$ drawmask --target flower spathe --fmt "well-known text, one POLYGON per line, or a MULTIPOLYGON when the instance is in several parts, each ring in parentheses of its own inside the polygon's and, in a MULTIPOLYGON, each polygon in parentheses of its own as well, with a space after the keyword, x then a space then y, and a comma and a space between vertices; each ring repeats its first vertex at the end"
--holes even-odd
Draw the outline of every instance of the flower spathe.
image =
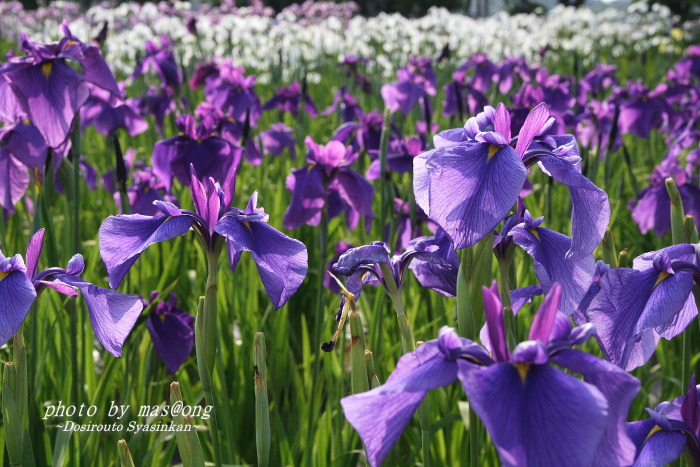
POLYGON ((306 275, 308 260, 306 247, 300 242, 281 233, 267 224, 268 217, 262 208, 256 208, 257 192, 253 193, 245 210, 230 207, 235 183, 235 171, 231 169, 222 187, 211 178, 201 183, 191 165, 191 193, 196 211, 183 210, 168 202, 156 201, 160 214, 154 216, 134 215, 109 216, 103 223, 99 232, 100 251, 107 268, 110 284, 116 289, 128 271, 149 245, 183 235, 191 229, 195 231, 207 252, 219 252, 225 240, 229 247, 229 266, 234 270, 243 251, 250 251, 258 268, 265 289, 276 308, 280 308, 298 288, 306 275))
POLYGON ((86 303, 91 323, 97 339, 111 354, 118 357, 122 356, 122 346, 143 309, 143 304, 138 296, 121 294, 115 291, 98 287, 84 280, 80 276, 84 269, 84 260, 80 254, 73 255, 66 268, 50 268, 37 273, 37 263, 43 244, 44 230, 40 229, 31 239, 26 254, 27 266, 19 254, 7 258, 0 252, 0 313, 3 317, 0 321, 0 345, 8 342, 17 331, 29 312, 31 306, 41 291, 48 287, 62 294, 75 297, 78 290, 82 293, 86 303))
POLYGON ((459 337, 451 328, 442 327, 438 339, 427 342, 400 359, 394 372, 385 384, 370 391, 343 398, 341 402, 347 418, 363 439, 370 464, 374 466, 381 464, 429 389, 448 385, 459 379, 474 410, 484 423, 504 465, 546 466, 551 465, 613 465, 630 464, 636 451, 626 432, 624 423, 630 403, 639 388, 639 382, 615 366, 588 354, 569 348, 587 341, 594 329, 589 325, 572 329, 569 320, 557 310, 560 294, 559 285, 553 288, 534 319, 529 338, 510 352, 506 344, 502 307, 495 285, 484 289, 484 300, 491 351, 467 339, 459 337), (552 366, 550 362, 584 376, 582 381, 552 366))

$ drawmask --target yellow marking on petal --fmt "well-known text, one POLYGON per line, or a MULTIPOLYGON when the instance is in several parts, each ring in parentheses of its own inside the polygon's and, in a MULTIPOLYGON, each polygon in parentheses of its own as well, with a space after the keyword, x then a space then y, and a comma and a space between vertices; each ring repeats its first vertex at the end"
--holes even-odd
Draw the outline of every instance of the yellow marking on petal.
POLYGON ((160 314, 158 315, 162 323, 163 322, 164 322, 166 318, 165 314, 160 314))
POLYGON ((539 233, 538 233, 536 229, 532 228, 528 228, 527 230, 535 236, 538 241, 540 241, 539 233))
POLYGON ((501 148, 495 145, 491 144, 489 147, 488 157, 489 161, 501 148))
POLYGON ((52 71, 53 63, 54 62, 49 61, 48 62, 44 62, 41 66, 42 70, 42 72, 45 76, 48 79, 52 71))
POLYGON ((310 171, 317 165, 314 163, 310 164, 308 166, 308 171, 310 171))
POLYGON ((250 223, 248 222, 243 222, 243 223, 248 229, 248 230, 252 232, 250 225, 250 223))
POLYGON ((38 195, 39 194, 41 190, 41 182, 39 168, 34 166, 33 170, 34 176, 34 183, 35 191, 38 195))
POLYGON ((10 272, 8 272, 0 271, 0 281, 4 279, 6 276, 10 274, 10 272))
POLYGON ((655 425, 650 431, 647 436, 646 435, 645 441, 651 437, 652 435, 658 431, 661 431, 662 429, 659 425, 655 425))
POLYGON ((661 271, 654 285, 655 288, 663 279, 664 279, 670 275, 669 273, 665 271, 661 271))
POLYGON ((32 124, 31 123, 31 121, 27 118, 26 118, 22 120, 22 123, 26 125, 32 124))
POLYGON ((529 364, 522 362, 517 362, 513 364, 519 372, 522 381, 524 384, 530 367, 530 365, 529 364))

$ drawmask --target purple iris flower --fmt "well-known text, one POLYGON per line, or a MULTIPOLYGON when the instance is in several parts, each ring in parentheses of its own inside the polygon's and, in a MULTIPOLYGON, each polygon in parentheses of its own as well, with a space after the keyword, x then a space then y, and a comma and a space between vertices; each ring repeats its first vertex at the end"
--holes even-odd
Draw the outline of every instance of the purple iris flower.
POLYGON ((0 128, 0 206, 9 211, 13 211, 16 204, 23 196, 29 186, 30 180, 29 169, 43 171, 48 150, 47 146, 38 129, 27 120, 0 128))
MULTIPOLYGON (((125 128, 130 136, 135 136, 147 130, 149 124, 138 114, 138 99, 132 99, 124 100, 120 98, 116 98, 110 93, 89 83, 90 96, 80 110, 82 128, 93 126, 101 134, 105 136, 112 135, 118 128, 125 128)), ((123 82, 118 86, 123 93, 124 86, 123 82)))
MULTIPOLYGON (((335 245, 334 250, 335 256, 328 261, 326 269, 328 272, 332 271, 332 266, 338 261, 339 257, 354 246, 344 241, 340 241, 335 245)), ((340 294, 341 290, 339 286, 336 281, 332 278, 330 274, 325 274, 323 281, 323 286, 328 289, 334 294, 340 294)))
POLYGON ((617 69, 616 65, 597 64, 595 68, 586 74, 579 82, 579 89, 578 104, 585 105, 593 97, 599 97, 603 91, 610 88, 615 85, 618 85, 618 81, 615 75, 617 69))
POLYGON ((442 327, 438 339, 426 342, 400 359, 394 372, 383 385, 372 390, 340 399, 346 417, 359 433, 365 445, 369 462, 373 467, 381 464, 429 390, 451 384, 459 379, 473 409, 483 422, 504 465, 625 465, 633 462, 635 449, 625 430, 625 421, 630 404, 639 388, 639 382, 617 367, 586 353, 569 348, 584 343, 594 330, 590 324, 572 329, 569 319, 557 311, 560 293, 558 287, 554 287, 543 303, 532 324, 528 341, 518 344, 512 352, 507 348, 502 306, 494 283, 491 289, 484 287, 484 302, 491 352, 472 341, 458 336, 451 328, 442 327), (582 375, 583 381, 563 371, 549 363, 582 375))
POLYGON ((175 111, 176 105, 174 98, 174 91, 170 88, 166 86, 155 87, 151 86, 141 97, 134 100, 141 116, 152 115, 155 120, 157 133, 162 139, 164 132, 164 124, 165 116, 175 111))
POLYGON ((355 86, 360 88, 364 92, 368 94, 372 93, 372 88, 371 84, 367 78, 359 69, 359 64, 365 65, 371 61, 370 59, 358 56, 351 55, 347 55, 338 63, 343 69, 347 77, 353 77, 355 86))
POLYGON ((284 150, 288 148, 292 160, 296 160, 296 156, 295 139, 291 128, 289 128, 283 123, 276 123, 271 125, 269 129, 262 132, 258 135, 265 153, 275 156, 281 155, 284 150))
POLYGON ((496 79, 498 83, 498 88, 500 93, 506 95, 510 91, 514 84, 514 79, 517 75, 523 81, 529 81, 533 72, 529 67, 527 61, 522 57, 506 57, 501 63, 497 65, 498 70, 497 71, 496 79))
POLYGON ((403 114, 408 114, 419 101, 423 101, 424 106, 429 107, 429 100, 428 96, 432 96, 436 95, 436 87, 437 79, 431 65, 431 59, 428 57, 421 58, 415 57, 411 57, 408 65, 398 70, 397 75, 398 82, 383 85, 381 89, 381 94, 386 106, 393 112, 400 110, 403 114))
POLYGON ((322 211, 327 204, 329 220, 344 211, 350 228, 355 229, 362 214, 367 222, 374 218, 371 204, 374 193, 374 187, 358 173, 348 167, 357 157, 357 153, 352 152, 352 148, 346 148, 340 141, 331 141, 325 146, 317 144, 310 136, 304 142, 309 149, 307 153, 307 165, 293 170, 286 180, 286 186, 292 193, 292 199, 285 213, 283 224, 286 229, 295 229, 304 224, 315 226, 321 221, 322 211))
POLYGON ((255 128, 262 113, 262 108, 259 98, 254 90, 256 78, 254 75, 245 76, 245 68, 233 66, 229 60, 220 65, 217 73, 210 76, 206 79, 205 94, 207 101, 238 122, 243 122, 247 120, 250 127, 255 128))
POLYGON ((619 111, 616 106, 613 99, 607 99, 602 101, 590 100, 584 110, 578 114, 576 120, 575 133, 577 140, 582 145, 592 150, 596 150, 600 158, 604 158, 608 152, 617 150, 622 144, 622 139, 617 127, 617 115, 619 111))
MULTIPOLYGON (((331 140, 340 141, 347 145, 351 145, 356 153, 363 149, 367 152, 379 150, 382 130, 383 126, 383 115, 376 109, 365 115, 358 106, 357 118, 358 122, 347 122, 337 128, 331 140)), ((400 138, 401 134, 398 129, 391 125, 392 136, 400 138)))
POLYGON ((627 424, 629 435, 637 447, 637 454, 634 467, 651 466, 661 466, 669 464, 680 457, 681 453, 686 452, 689 465, 697 465, 700 461, 700 443, 698 439, 700 432, 700 386, 696 386, 696 379, 694 374, 691 379, 687 393, 669 402, 664 402, 658 405, 655 410, 646 408, 651 418, 627 424))
POLYGON ((484 108, 488 102, 486 96, 466 81, 466 70, 461 69, 454 72, 452 76, 452 82, 446 84, 443 88, 445 95, 442 114, 446 117, 450 117, 457 115, 461 121, 465 114, 473 114, 484 108))
POLYGON ((269 110, 277 108, 282 115, 285 112, 289 112, 294 116, 298 115, 299 108, 302 104, 306 113, 313 117, 318 117, 318 112, 312 98, 302 87, 298 81, 295 81, 288 86, 279 88, 275 93, 273 97, 264 104, 262 110, 269 110))
POLYGON ((438 231, 435 236, 415 238, 410 242, 402 254, 391 256, 391 251, 388 245, 384 242, 375 241, 368 245, 350 249, 340 256, 332 268, 334 273, 348 276, 346 287, 352 293, 358 296, 364 284, 376 285, 381 284, 386 288, 386 283, 382 269, 379 265, 384 264, 389 266, 392 274, 392 278, 398 289, 401 290, 407 270, 411 269, 421 285, 447 296, 454 296, 456 292, 457 273, 459 266, 459 258, 452 245, 450 238, 442 231, 438 231))
POLYGON ((326 116, 331 114, 339 108, 344 122, 350 122, 361 119, 364 114, 358 100, 348 91, 345 85, 342 85, 340 89, 334 94, 333 101, 331 105, 320 114, 326 116))
POLYGON ((645 234, 652 229, 659 238, 671 229, 671 201, 665 185, 666 178, 673 177, 678 188, 682 201, 684 212, 694 217, 696 225, 700 225, 700 188, 689 180, 685 170, 681 167, 677 157, 666 157, 649 177, 649 186, 641 190, 638 200, 630 202, 629 208, 632 212, 632 217, 640 228, 641 232, 645 234))
POLYGON ((179 91, 182 81, 182 75, 178 66, 175 60, 173 52, 170 48, 170 39, 166 36, 162 34, 160 46, 151 41, 147 41, 145 46, 146 54, 143 58, 137 65, 131 77, 135 79, 145 74, 150 70, 154 70, 160 79, 162 84, 171 88, 175 91, 179 91))
POLYGON ((62 23, 61 30, 64 36, 58 43, 47 44, 33 43, 23 34, 21 40, 21 48, 26 52, 25 56, 12 58, 9 62, 0 67, 0 79, 8 83, 19 105, 39 131, 49 146, 55 148, 61 146, 66 140, 71 130, 75 114, 89 97, 88 82, 103 89, 116 96, 120 95, 116 81, 101 55, 98 47, 85 44, 72 35, 66 24, 62 23), (79 61, 82 68, 82 75, 66 63, 67 60, 79 61))
POLYGON ((229 141, 212 132, 212 128, 203 123, 197 124, 194 117, 190 115, 185 115, 177 119, 177 126, 180 131, 179 135, 156 143, 152 157, 153 171, 164 184, 169 192, 174 176, 184 185, 189 185, 191 179, 190 174, 190 165, 194 166, 195 171, 203 177, 213 177, 216 181, 223 180, 232 168, 236 168, 240 164, 242 148, 233 145, 229 141))
POLYGON ((644 254, 634 259, 632 268, 612 268, 599 278, 599 290, 585 310, 582 306, 578 313, 583 315, 585 320, 595 325, 598 339, 606 359, 629 371, 645 363, 652 355, 661 336, 670 339, 681 333, 695 317, 698 312, 692 292, 694 277, 699 277, 696 248, 692 245, 680 244, 644 254))
MULTIPOLYGON (((194 343, 194 326, 195 318, 186 311, 177 306, 177 297, 171 293, 166 300, 162 300, 157 303, 146 321, 146 325, 153 342, 154 347, 161 358, 165 363, 169 374, 174 374, 185 362, 191 353, 194 343)), ((149 303, 153 303, 159 296, 159 292, 152 292, 149 303)))
MULTIPOLYGON (((387 158, 387 169, 397 173, 403 173, 410 172, 413 168, 413 159, 424 151, 426 148, 423 141, 417 136, 413 136, 403 139, 392 139, 389 143, 387 158)), ((381 177, 381 163, 378 150, 369 151, 372 161, 365 174, 367 180, 375 180, 381 177)))
POLYGON ((202 184, 191 166, 191 180, 190 187, 195 211, 183 210, 168 202, 156 201, 156 205, 161 213, 155 216, 131 215, 110 216, 103 223, 99 231, 100 252, 107 267, 109 282, 113 288, 117 288, 129 270, 149 245, 185 234, 190 230, 195 231, 207 252, 220 252, 225 240, 229 249, 229 266, 234 272, 243 251, 251 252, 266 291, 275 307, 280 308, 296 291, 305 277, 307 269, 307 250, 302 243, 283 234, 267 224, 268 216, 262 208, 256 208, 257 192, 253 193, 245 210, 230 207, 235 183, 235 171, 231 170, 221 186, 210 177, 202 184))
POLYGON ((0 309, 4 318, 0 326, 0 343, 4 344, 9 341, 21 325, 38 295, 47 287, 67 296, 76 297, 79 291, 83 294, 88 310, 91 323, 96 337, 106 350, 116 357, 122 356, 122 346, 143 309, 143 304, 137 295, 124 295, 111 290, 98 287, 84 280, 80 276, 84 269, 84 259, 79 253, 73 256, 65 269, 56 267, 37 272, 38 261, 43 244, 44 229, 40 229, 30 240, 25 257, 27 264, 19 254, 6 258, 0 251, 0 309))
POLYGON ((566 260, 566 254, 571 248, 572 239, 562 234, 542 227, 543 216, 533 220, 528 210, 525 210, 523 222, 514 226, 507 234, 513 238, 514 243, 521 247, 533 258, 536 274, 545 295, 549 293, 555 283, 559 283, 561 287, 561 298, 559 310, 568 316, 574 313, 583 297, 590 286, 595 269, 595 262, 592 253, 574 261, 566 260))
POLYGON ((414 159, 414 189, 416 200, 430 218, 443 228, 452 238, 457 249, 472 246, 493 230, 506 216, 516 201, 527 179, 528 169, 537 162, 545 173, 568 186, 572 202, 572 244, 566 256, 568 260, 575 261, 589 255, 596 248, 603 236, 609 220, 610 210, 606 193, 598 188, 582 174, 575 140, 571 135, 545 136, 552 123, 546 104, 540 104, 529 113, 515 141, 515 149, 511 145, 510 115, 502 103, 496 108, 486 107, 483 113, 469 119, 463 128, 444 131, 433 137, 436 149, 423 153, 414 159))
POLYGON ((462 72, 466 74, 469 70, 475 70, 469 81, 469 85, 475 90, 481 93, 487 93, 490 89, 493 79, 497 72, 497 66, 490 61, 487 54, 473 54, 466 62, 465 64, 458 68, 457 72, 462 72))
POLYGON ((614 96, 621 102, 618 123, 621 134, 631 133, 641 138, 648 138, 652 130, 661 128, 665 121, 669 120, 674 112, 672 108, 667 104, 662 95, 665 88, 661 86, 651 91, 640 82, 629 82, 627 88, 621 89, 614 96))

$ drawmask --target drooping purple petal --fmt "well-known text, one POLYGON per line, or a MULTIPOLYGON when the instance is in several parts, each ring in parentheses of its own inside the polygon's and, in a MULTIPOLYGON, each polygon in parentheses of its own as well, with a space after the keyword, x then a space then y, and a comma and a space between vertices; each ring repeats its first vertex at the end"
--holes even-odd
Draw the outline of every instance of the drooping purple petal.
POLYGON ((286 229, 295 229, 305 224, 316 225, 320 222, 322 208, 325 203, 325 194, 323 182, 323 169, 319 166, 305 166, 294 170, 287 178, 286 183, 288 189, 292 190, 292 199, 288 208, 284 216, 283 224, 286 229))
POLYGON ((510 233, 514 242, 522 248, 533 258, 536 274, 545 294, 548 294, 555 282, 559 282, 562 287, 562 294, 560 310, 570 316, 574 312, 590 286, 595 268, 595 261, 592 254, 584 256, 575 261, 567 260, 566 255, 572 246, 572 239, 560 233, 544 228, 538 228, 514 227, 510 233))
POLYGON ((147 320, 146 325, 151 336, 155 349, 166 364, 169 374, 174 374, 188 358, 194 345, 194 317, 182 309, 176 306, 176 299, 159 302, 147 320))
MULTIPOLYGON (((307 250, 304 244, 283 234, 263 221, 248 215, 247 211, 233 209, 220 220, 215 229, 219 234, 224 235, 237 252, 247 251, 251 253, 256 264, 266 291, 275 307, 280 308, 296 291, 306 276, 308 260, 307 250)), ((251 203, 255 204, 256 192, 251 198, 251 203)))
POLYGON ((577 350, 565 349, 551 357, 552 361, 565 368, 584 376, 584 381, 597 387, 605 397, 608 403, 607 423, 605 428, 605 432, 597 448, 592 465, 630 465, 634 458, 636 449, 634 444, 628 435, 626 427, 626 422, 631 402, 639 391, 640 382, 623 370, 610 363, 586 353, 577 350))
POLYGON ((527 171, 519 155, 509 146, 498 148, 493 153, 491 148, 496 147, 486 143, 465 143, 458 145, 439 149, 422 154, 414 159, 414 190, 417 202, 430 218, 443 228, 453 238, 455 249, 472 246, 496 227, 499 222, 504 219, 516 201, 519 193, 527 177, 527 171))
POLYGON ((572 241, 571 246, 566 256, 570 261, 576 261, 592 253, 602 240, 610 219, 610 207, 607 193, 600 189, 581 173, 579 166, 570 164, 555 157, 545 156, 540 158, 540 162, 553 178, 568 187, 572 203, 572 241))
POLYGON ((103 223, 99 230, 100 253, 107 268, 110 287, 115 289, 119 286, 127 272, 146 248, 154 243, 164 241, 186 234, 193 222, 192 218, 188 216, 172 216, 162 215, 151 217, 135 214, 129 215, 110 216, 103 223))
POLYGON ((143 309, 143 303, 138 295, 129 295, 121 294, 112 290, 101 288, 89 283, 78 277, 68 274, 56 275, 57 280, 79 289, 82 293, 88 309, 91 323, 97 339, 109 353, 117 357, 122 356, 122 347, 143 309))

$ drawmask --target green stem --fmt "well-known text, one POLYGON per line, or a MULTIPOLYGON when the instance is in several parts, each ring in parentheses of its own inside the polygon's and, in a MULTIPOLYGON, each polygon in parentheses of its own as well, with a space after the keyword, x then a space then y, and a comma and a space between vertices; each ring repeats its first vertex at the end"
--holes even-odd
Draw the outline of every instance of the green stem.
POLYGON ((212 388, 213 384, 213 374, 218 344, 217 321, 217 289, 218 253, 207 251, 207 280, 205 296, 200 298, 195 326, 195 340, 199 375, 202 383, 202 387, 207 405, 212 407, 210 422, 210 426, 214 455, 215 466, 221 466, 221 458, 218 427, 215 401, 212 388))
POLYGON ((474 411, 472 406, 470 404, 469 409, 469 458, 470 456, 469 463, 470 467, 480 467, 479 450, 479 437, 478 428, 480 422, 474 411))
POLYGON ((511 258, 498 261, 499 271, 498 289, 502 304, 507 335, 508 346, 512 349, 516 347, 518 334, 517 323, 513 311, 510 298, 510 293, 511 287, 509 277, 509 273, 512 262, 512 256, 511 258))

